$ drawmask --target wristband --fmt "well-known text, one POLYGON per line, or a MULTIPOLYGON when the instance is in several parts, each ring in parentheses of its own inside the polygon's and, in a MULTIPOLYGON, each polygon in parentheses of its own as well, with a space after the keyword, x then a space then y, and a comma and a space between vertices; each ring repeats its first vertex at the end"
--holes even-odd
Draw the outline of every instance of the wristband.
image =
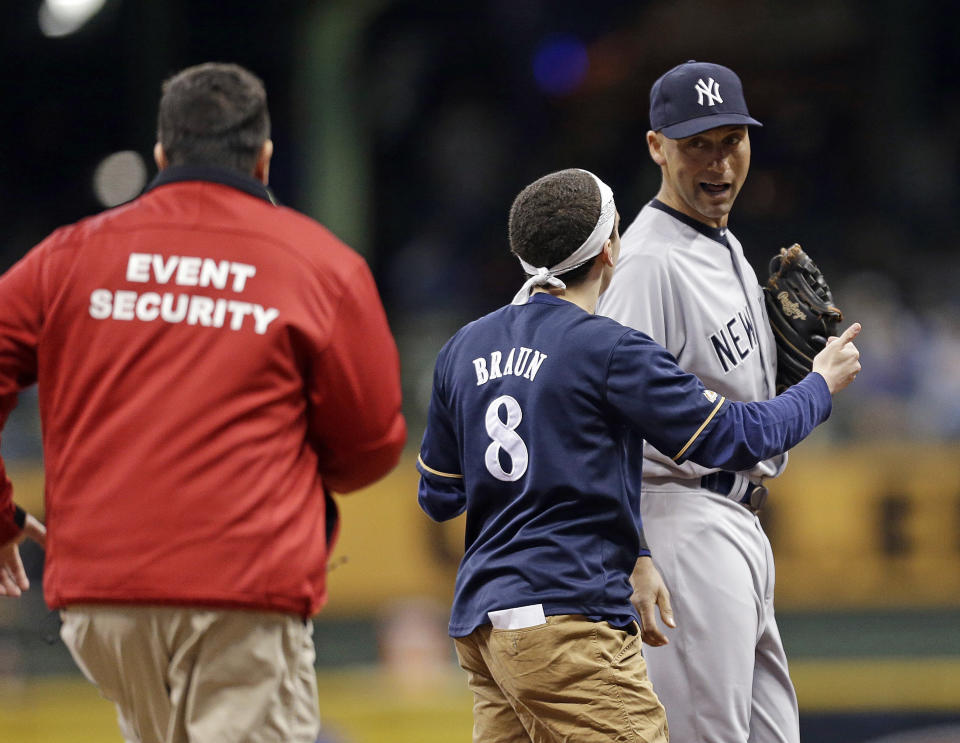
POLYGON ((27 512, 19 506, 14 503, 14 522, 19 529, 23 530, 26 522, 27 512))

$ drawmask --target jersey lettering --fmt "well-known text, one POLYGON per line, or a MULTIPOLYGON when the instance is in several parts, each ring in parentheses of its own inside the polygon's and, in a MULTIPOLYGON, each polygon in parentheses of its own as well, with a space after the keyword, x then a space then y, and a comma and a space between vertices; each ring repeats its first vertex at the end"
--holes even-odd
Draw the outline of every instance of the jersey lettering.
POLYGON ((536 350, 534 350, 532 359, 524 375, 525 378, 532 381, 543 362, 547 358, 547 354, 543 354, 536 350))
POLYGON ((252 330, 257 334, 264 335, 272 322, 279 317, 279 309, 245 301, 217 299, 199 295, 147 292, 141 294, 127 290, 96 289, 90 294, 89 315, 96 320, 112 320, 151 322, 158 320, 173 324, 183 323, 206 327, 221 328, 226 326, 235 332, 251 325, 247 318, 252 318, 252 330))
POLYGON ((492 351, 489 356, 489 364, 486 358, 479 357, 472 360, 477 381, 477 387, 489 381, 512 375, 533 381, 548 356, 538 350, 521 346, 512 348, 508 351, 505 363, 501 366, 503 352, 499 350, 492 351))
POLYGON ((755 329, 746 307, 732 316, 715 331, 709 335, 709 339, 724 372, 727 373, 741 364, 753 353, 757 346, 757 337, 755 329))
POLYGON ((754 326, 749 317, 749 313, 743 312, 738 312, 738 316, 747 334, 751 349, 755 346, 758 340, 754 326))
MULTIPOLYGON (((97 288, 91 293, 88 311, 92 319, 149 322, 160 320, 170 324, 184 323, 197 326, 219 328, 227 326, 235 332, 251 325, 246 319, 251 317, 253 332, 264 336, 272 322, 279 317, 279 310, 256 303, 201 295, 148 292, 141 293, 125 289, 97 288)), ((125 280, 132 283, 146 283, 152 281, 161 284, 173 283, 182 286, 208 287, 240 293, 246 289, 247 281, 257 274, 256 266, 237 262, 189 256, 171 256, 167 258, 160 254, 130 253, 127 260, 125 280)))
POLYGON ((145 321, 153 321, 159 316, 161 299, 159 294, 152 292, 148 292, 143 294, 138 298, 135 310, 137 317, 145 321))
POLYGON ((516 399, 508 395, 503 395, 492 401, 486 410, 485 421, 486 430, 492 441, 485 451, 485 466, 496 479, 506 482, 518 481, 526 472, 528 465, 528 450, 522 438, 515 431, 522 419, 522 411, 516 399), (501 450, 510 458, 510 471, 506 471, 500 461, 501 450), (500 407, 506 407, 506 421, 501 420, 500 407))
POLYGON ((188 311, 187 324, 198 324, 209 327, 212 321, 212 316, 215 305, 214 301, 211 297, 197 296, 191 303, 188 311))
POLYGON ((121 291, 115 291, 112 315, 113 319, 128 321, 134 319, 135 306, 137 298, 137 292, 121 291))
POLYGON ((176 297, 176 307, 173 306, 174 295, 169 293, 164 293, 161 303, 161 316, 164 321, 170 323, 181 323, 186 316, 189 301, 189 296, 181 294, 176 297))
POLYGON ((741 338, 733 327, 738 318, 731 318, 726 325, 727 330, 735 348, 741 360, 745 358, 749 351, 745 351, 740 347, 739 342, 741 338))
POLYGON ((174 255, 167 258, 159 254, 131 253, 128 259, 126 278, 129 282, 147 282, 151 280, 151 272, 156 283, 167 284, 172 278, 177 285, 206 287, 211 286, 218 289, 226 289, 229 275, 233 274, 232 291, 241 292, 245 289, 246 281, 256 274, 256 268, 250 264, 228 261, 218 261, 207 258, 174 255))
POLYGON ((481 357, 473 360, 473 362, 477 378, 477 387, 488 381, 489 377, 489 372, 488 372, 485 359, 481 357))
POLYGON ((503 374, 508 375, 513 373, 513 366, 514 354, 516 350, 515 348, 511 348, 506 361, 505 365, 503 369, 503 374))
POLYGON ((724 372, 728 372, 731 367, 736 365, 737 362, 729 346, 729 343, 722 332, 718 335, 717 333, 711 334, 710 339, 716 354, 722 366, 724 372))
POLYGON ((502 374, 500 370, 500 362, 502 355, 500 351, 493 351, 490 356, 491 360, 490 365, 490 379, 496 379, 502 377, 502 374))
POLYGON ((519 377, 523 375, 525 365, 531 351, 531 348, 521 347, 514 368, 514 375, 519 377))

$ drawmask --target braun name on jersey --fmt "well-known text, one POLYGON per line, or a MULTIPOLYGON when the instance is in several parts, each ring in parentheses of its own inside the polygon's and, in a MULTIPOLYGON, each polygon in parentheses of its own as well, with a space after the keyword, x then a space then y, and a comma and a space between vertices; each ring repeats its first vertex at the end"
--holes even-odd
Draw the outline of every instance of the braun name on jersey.
POLYGON ((482 357, 477 358, 472 361, 477 378, 477 386, 483 385, 490 380, 501 378, 510 374, 533 381, 536 375, 548 355, 537 350, 522 346, 518 348, 514 347, 507 353, 505 362, 503 352, 498 349, 490 353, 489 367, 486 358, 482 357))

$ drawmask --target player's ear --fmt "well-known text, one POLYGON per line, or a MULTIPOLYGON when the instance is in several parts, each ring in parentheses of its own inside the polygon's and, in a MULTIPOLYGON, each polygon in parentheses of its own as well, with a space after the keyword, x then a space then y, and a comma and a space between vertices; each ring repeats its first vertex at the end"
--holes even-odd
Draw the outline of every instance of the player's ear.
POLYGON ((610 267, 614 267, 616 259, 614 252, 612 240, 608 239, 604 244, 601 252, 599 256, 602 265, 605 265, 610 267))
POLYGON ((153 153, 155 162, 159 170, 165 169, 169 164, 166 154, 161 143, 157 141, 153 149, 153 153))
POLYGON ((254 172, 254 177, 261 181, 264 185, 268 185, 270 163, 273 152, 273 144, 272 140, 268 138, 264 142, 260 150, 254 172))
POLYGON ((663 166, 666 161, 663 151, 663 136, 657 132, 650 130, 646 134, 649 153, 653 161, 659 166, 663 166))

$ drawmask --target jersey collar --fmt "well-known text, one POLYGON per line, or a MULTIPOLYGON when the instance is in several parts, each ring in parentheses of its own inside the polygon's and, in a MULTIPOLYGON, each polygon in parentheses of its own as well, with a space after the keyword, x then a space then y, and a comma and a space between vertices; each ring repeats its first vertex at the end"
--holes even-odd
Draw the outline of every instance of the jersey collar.
POLYGON ((234 188, 261 199, 276 206, 278 203, 269 188, 257 179, 228 169, 211 166, 199 165, 178 165, 167 167, 160 171, 143 192, 149 191, 160 186, 183 181, 203 181, 216 183, 234 188))
POLYGON ((560 306, 574 304, 569 301, 545 292, 536 292, 531 295, 526 304, 546 304, 560 306))
POLYGON ((649 206, 664 212, 699 232, 705 236, 723 245, 729 249, 730 245, 727 236, 728 229, 724 228, 715 228, 707 225, 673 208, 654 198, 649 202, 649 206))

